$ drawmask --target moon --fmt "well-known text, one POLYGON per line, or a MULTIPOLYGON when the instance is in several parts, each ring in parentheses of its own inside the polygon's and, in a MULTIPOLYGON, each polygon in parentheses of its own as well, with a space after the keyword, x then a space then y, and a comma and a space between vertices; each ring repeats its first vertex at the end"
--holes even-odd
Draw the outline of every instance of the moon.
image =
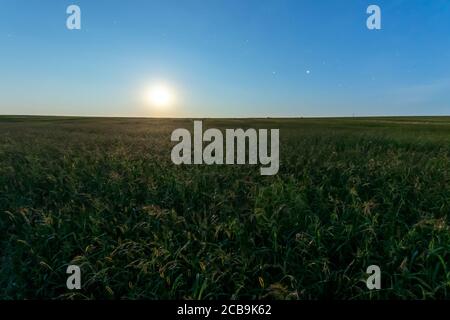
POLYGON ((146 99, 150 106, 159 109, 167 109, 173 106, 175 102, 176 97, 175 90, 170 86, 166 84, 162 83, 158 83, 150 86, 147 90, 146 95, 146 99))

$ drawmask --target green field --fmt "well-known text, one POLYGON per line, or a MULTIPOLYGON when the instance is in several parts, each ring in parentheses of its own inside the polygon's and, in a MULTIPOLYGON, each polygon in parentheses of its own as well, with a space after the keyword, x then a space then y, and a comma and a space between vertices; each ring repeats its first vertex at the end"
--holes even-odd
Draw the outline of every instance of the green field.
POLYGON ((66 118, 2 116, 0 120, 0 299, 56 298, 61 299, 174 299, 326 299, 425 299, 450 297, 450 117, 298 119, 205 119, 204 126, 222 128, 280 128, 280 172, 274 176, 260 176, 259 166, 175 166, 170 159, 171 148, 170 133, 177 128, 192 128, 192 119, 66 118), (69 291, 66 287, 66 268, 71 263, 82 268, 82 291, 69 291), (366 267, 379 264, 382 272, 382 290, 369 291, 366 286, 366 267))

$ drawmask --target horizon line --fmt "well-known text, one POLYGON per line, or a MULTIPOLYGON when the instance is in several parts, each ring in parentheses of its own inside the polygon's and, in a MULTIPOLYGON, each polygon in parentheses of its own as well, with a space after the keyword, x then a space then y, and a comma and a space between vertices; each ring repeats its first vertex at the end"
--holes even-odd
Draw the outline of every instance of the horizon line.
POLYGON ((0 114, 0 118, 5 117, 22 117, 35 118, 39 117, 56 118, 89 118, 96 119, 94 118, 129 119, 334 119, 373 118, 411 118, 450 117, 450 114, 442 115, 361 115, 355 116, 357 115, 348 116, 350 115, 340 116, 256 116, 226 117, 213 117, 209 116, 205 117, 188 117, 152 116, 116 116, 112 115, 108 116, 98 115, 52 115, 40 114, 36 115, 30 114, 0 114))

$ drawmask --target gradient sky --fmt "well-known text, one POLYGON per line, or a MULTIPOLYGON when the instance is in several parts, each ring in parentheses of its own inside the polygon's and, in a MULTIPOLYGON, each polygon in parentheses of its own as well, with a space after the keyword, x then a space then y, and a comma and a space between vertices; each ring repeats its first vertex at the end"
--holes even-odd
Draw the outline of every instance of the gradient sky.
POLYGON ((142 88, 152 81, 160 80, 171 84, 178 92, 178 106, 164 115, 185 117, 311 116, 416 115, 435 115, 450 114, 450 0, 370 0, 160 0, 57 0, 0 0, 0 114, 87 115, 116 116, 156 116, 152 108, 145 108, 140 98, 142 88), (80 5, 82 13, 82 30, 66 30, 66 7, 71 4, 80 5), (366 29, 367 9, 368 4, 378 4, 382 10, 382 30, 373 31, 366 29))

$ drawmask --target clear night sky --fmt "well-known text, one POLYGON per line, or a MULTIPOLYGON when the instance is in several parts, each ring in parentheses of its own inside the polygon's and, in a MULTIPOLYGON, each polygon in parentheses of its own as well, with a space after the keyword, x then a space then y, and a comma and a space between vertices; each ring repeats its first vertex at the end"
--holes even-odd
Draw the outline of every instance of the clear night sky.
POLYGON ((450 1, 446 0, 313 0, 126 0, 86 0, 82 1, 48 0, 0 0, 0 114, 151 116, 157 115, 202 117, 291 116, 429 115, 450 114, 450 1), (159 114, 144 105, 141 98, 143 88, 152 81, 162 81, 170 84, 177 94, 177 106, 159 114), (366 28, 366 9, 369 4, 378 4, 382 10, 382 30, 372 32, 366 28), (82 30, 66 30, 66 7, 71 4, 80 5, 82 13, 82 30))

